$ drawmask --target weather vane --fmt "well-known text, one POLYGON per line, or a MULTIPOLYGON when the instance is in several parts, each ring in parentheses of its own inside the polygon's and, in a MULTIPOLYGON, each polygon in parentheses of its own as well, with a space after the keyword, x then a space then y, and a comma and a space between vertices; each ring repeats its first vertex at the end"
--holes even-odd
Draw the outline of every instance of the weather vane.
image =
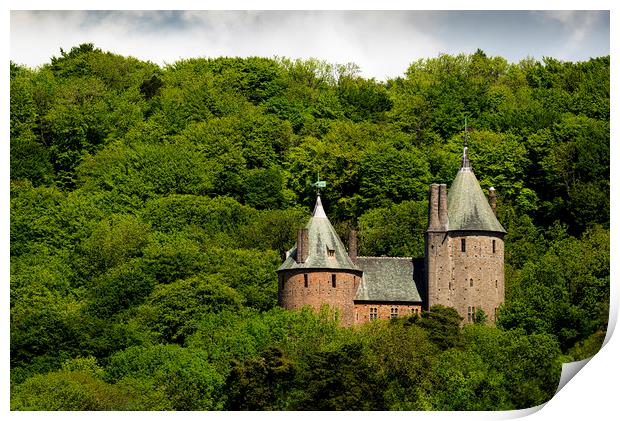
POLYGON ((317 189, 317 195, 320 195, 320 189, 326 187, 326 181, 320 180, 319 174, 317 171, 317 181, 314 183, 313 184, 317 189))

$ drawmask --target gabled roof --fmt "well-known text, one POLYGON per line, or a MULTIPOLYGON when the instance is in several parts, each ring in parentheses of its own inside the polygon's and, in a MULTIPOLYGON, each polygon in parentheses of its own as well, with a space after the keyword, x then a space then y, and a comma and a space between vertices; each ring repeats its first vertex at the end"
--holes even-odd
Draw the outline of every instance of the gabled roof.
POLYGON ((277 271, 299 269, 323 269, 354 270, 359 271, 359 269, 351 260, 344 246, 327 217, 323 208, 320 197, 318 195, 313 215, 305 226, 308 230, 308 256, 304 263, 297 263, 296 259, 297 253, 297 243, 292 249, 287 252, 287 258, 277 271), (328 256, 328 250, 333 250, 333 257, 328 256))
POLYGON ((362 281, 355 297, 355 301, 382 301, 405 302, 420 302, 422 301, 414 280, 414 261, 412 258, 392 257, 358 257, 355 262, 363 271, 362 281))
POLYGON ((506 232, 497 219, 486 198, 470 166, 467 156, 467 148, 465 146, 463 156, 462 165, 453 182, 448 192, 447 198, 448 206, 449 231, 488 231, 504 233, 506 232))

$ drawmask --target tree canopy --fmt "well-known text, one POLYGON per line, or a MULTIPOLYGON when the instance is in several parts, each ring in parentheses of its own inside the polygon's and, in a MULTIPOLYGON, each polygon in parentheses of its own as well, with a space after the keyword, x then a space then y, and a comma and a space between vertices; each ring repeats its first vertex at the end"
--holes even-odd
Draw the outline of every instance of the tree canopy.
POLYGON ((484 53, 443 55, 413 62, 402 76, 383 82, 361 77, 356 66, 282 58, 194 58, 160 66, 84 44, 62 52, 37 70, 10 63, 10 109, 11 409, 22 410, 483 410, 524 408, 546 402, 555 392, 562 362, 589 357, 599 349, 606 331, 609 305, 610 126, 609 55, 575 63, 548 58, 511 63, 484 53), (429 182, 452 182, 460 161, 464 117, 470 122, 470 160, 482 188, 496 187, 499 220, 506 229, 506 299, 495 326, 482 323, 462 327, 454 309, 436 306, 418 316, 379 320, 360 327, 342 328, 328 311, 286 311, 277 307, 277 268, 314 204, 316 174, 328 182, 322 195, 327 214, 343 239, 350 228, 358 229, 362 254, 422 257, 429 182))

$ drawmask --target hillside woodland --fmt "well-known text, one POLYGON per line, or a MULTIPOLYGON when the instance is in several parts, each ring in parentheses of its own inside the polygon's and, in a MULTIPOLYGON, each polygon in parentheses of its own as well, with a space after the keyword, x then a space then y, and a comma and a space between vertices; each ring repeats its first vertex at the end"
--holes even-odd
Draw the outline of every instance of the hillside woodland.
POLYGON ((574 63, 549 58, 511 63, 478 50, 474 55, 445 55, 413 62, 402 76, 384 82, 360 77, 357 66, 281 58, 194 58, 160 66, 82 44, 36 69, 10 64, 10 307, 11 409, 18 410, 482 410, 526 408, 550 400, 558 384, 562 363, 589 357, 599 350, 606 332, 609 297, 610 56, 574 63), (356 328, 341 328, 328 310, 288 312, 277 307, 277 269, 297 230, 311 214, 317 175, 328 183, 321 196, 329 217, 343 239, 351 228, 358 229, 360 255, 422 256, 427 218, 428 183, 452 181, 460 165, 465 116, 468 120, 470 161, 483 189, 497 188, 499 220, 506 229, 506 301, 494 326, 479 313, 478 323, 461 327, 459 315, 451 308, 434 307, 421 315, 373 322, 356 328))

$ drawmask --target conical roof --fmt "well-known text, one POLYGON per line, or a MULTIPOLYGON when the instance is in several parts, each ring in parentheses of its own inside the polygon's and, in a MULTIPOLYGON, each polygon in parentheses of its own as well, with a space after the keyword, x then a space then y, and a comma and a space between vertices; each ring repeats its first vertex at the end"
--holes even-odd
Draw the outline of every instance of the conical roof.
POLYGON ((467 146, 464 150, 461 168, 457 174, 448 192, 447 198, 448 204, 448 214, 449 224, 448 229, 451 231, 488 231, 504 233, 506 232, 497 219, 486 198, 470 166, 467 154, 467 146))
POLYGON ((308 231, 308 255, 304 263, 299 263, 296 261, 297 251, 297 244, 287 252, 287 257, 278 270, 307 269, 319 269, 360 270, 351 260, 342 242, 327 217, 322 205, 320 195, 317 199, 313 214, 309 221, 305 227, 308 231))

